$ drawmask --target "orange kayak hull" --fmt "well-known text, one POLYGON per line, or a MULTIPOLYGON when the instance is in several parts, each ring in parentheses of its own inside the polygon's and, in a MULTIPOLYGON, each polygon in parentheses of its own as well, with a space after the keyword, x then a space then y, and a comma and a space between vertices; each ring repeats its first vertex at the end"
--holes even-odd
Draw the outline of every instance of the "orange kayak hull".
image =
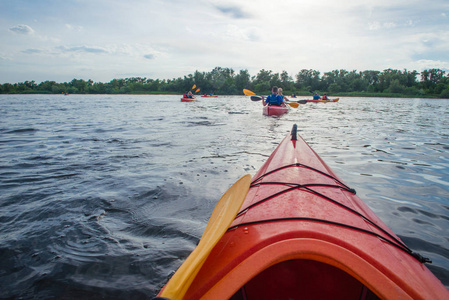
POLYGON ((449 292, 424 264, 424 260, 410 250, 374 213, 325 163, 301 137, 296 137, 296 127, 293 133, 284 139, 253 178, 252 184, 237 216, 211 252, 182 299, 449 299, 449 292))

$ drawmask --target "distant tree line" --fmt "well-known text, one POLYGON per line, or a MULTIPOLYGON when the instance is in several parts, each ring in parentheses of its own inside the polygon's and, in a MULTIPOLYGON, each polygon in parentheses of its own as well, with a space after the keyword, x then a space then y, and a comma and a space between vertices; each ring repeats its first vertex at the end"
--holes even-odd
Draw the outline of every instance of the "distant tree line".
POLYGON ((370 70, 366 71, 349 71, 342 69, 323 73, 310 69, 303 69, 296 74, 293 79, 286 71, 279 73, 262 69, 256 76, 251 76, 247 70, 241 70, 237 73, 231 68, 216 67, 211 72, 195 72, 186 76, 172 79, 153 79, 136 77, 121 79, 114 79, 107 83, 95 82, 91 80, 75 79, 69 82, 59 83, 52 81, 45 81, 38 84, 34 81, 27 81, 13 84, 7 83, 0 85, 0 93, 4 94, 13 93, 43 93, 58 94, 62 93, 75 94, 152 94, 156 93, 181 94, 192 89, 193 85, 200 89, 199 93, 214 93, 225 95, 241 95, 244 88, 252 90, 257 93, 262 94, 269 93, 273 85, 284 88, 284 94, 293 94, 306 95, 312 92, 328 93, 332 95, 377 96, 433 97, 449 98, 449 78, 444 70, 436 69, 425 70, 420 73, 415 71, 388 69, 381 71, 370 70))

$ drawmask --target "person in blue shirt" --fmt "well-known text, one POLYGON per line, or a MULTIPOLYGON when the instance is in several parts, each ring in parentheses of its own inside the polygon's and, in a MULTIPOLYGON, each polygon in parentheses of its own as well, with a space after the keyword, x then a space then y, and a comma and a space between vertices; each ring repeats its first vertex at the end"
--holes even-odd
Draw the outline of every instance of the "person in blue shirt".
POLYGON ((264 105, 274 105, 281 106, 284 102, 283 98, 285 98, 281 95, 278 95, 278 88, 277 86, 273 86, 272 90, 272 94, 267 97, 264 102, 264 105))
POLYGON ((314 101, 315 100, 317 100, 321 99, 320 95, 317 93, 316 92, 313 96, 314 101))

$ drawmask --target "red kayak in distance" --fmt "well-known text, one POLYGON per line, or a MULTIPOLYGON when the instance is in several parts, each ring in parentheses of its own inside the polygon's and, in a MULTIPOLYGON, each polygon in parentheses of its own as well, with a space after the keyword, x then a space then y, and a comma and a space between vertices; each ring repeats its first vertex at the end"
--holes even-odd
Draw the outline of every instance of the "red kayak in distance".
POLYGON ((289 111, 289 107, 284 103, 283 102, 281 106, 275 105, 269 105, 266 103, 265 102, 265 97, 262 96, 263 114, 263 115, 272 116, 280 116, 288 112, 289 111))
POLYGON ((326 100, 320 99, 315 99, 307 100, 307 102, 317 103, 322 102, 338 102, 339 100, 339 98, 334 98, 336 99, 330 99, 326 100))
MULTIPOLYGON (((182 293, 177 294, 176 287, 171 288, 170 280, 159 296, 175 299, 235 299, 335 299, 339 300, 364 299, 449 299, 449 292, 425 265, 429 260, 414 252, 395 235, 356 194, 355 190, 347 186, 297 133, 297 128, 295 124, 291 133, 286 136, 252 179, 250 186, 243 191, 243 202, 231 217, 231 223, 224 232, 218 236, 210 251, 196 269, 185 274, 189 281, 182 293)), ((214 230, 212 226, 204 231, 214 230)))
POLYGON ((283 105, 284 106, 271 105, 267 105, 263 107, 263 114, 268 116, 272 116, 272 115, 276 116, 280 116, 288 112, 289 110, 289 108, 287 106, 283 105))
POLYGON ((181 100, 181 102, 192 102, 196 100, 196 98, 182 97, 181 100))
POLYGON ((218 95, 203 95, 200 97, 218 97, 218 95))

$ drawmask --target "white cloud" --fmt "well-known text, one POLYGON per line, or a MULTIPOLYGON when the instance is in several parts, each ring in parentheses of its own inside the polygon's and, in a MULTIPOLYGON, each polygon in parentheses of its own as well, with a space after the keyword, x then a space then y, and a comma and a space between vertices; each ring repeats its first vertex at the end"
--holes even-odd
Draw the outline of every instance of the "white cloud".
POLYGON ((21 24, 14 26, 8 29, 12 32, 19 34, 29 35, 34 34, 34 30, 29 26, 24 24, 21 24))
POLYGON ((38 54, 43 52, 43 50, 39 49, 30 49, 32 48, 24 50, 21 52, 28 54, 38 54))
POLYGON ((383 24, 383 28, 389 29, 394 28, 398 25, 394 22, 387 22, 383 24))
POLYGON ((251 16, 252 15, 248 12, 242 9, 241 7, 232 5, 225 5, 219 4, 221 5, 216 5, 215 8, 220 12, 235 19, 241 19, 250 18, 251 16))
POLYGON ((237 72, 241 69, 248 69, 253 76, 262 69, 280 72, 285 69, 292 77, 303 68, 318 70, 322 73, 336 69, 381 70, 386 68, 411 69, 434 62, 443 66, 449 59, 446 53, 449 48, 449 24, 447 20, 447 0, 432 0, 432 6, 425 0, 394 1, 388 0, 369 1, 365 0, 289 0, 274 2, 263 0, 246 1, 228 0, 171 1, 155 0, 103 0, 51 1, 52 5, 43 0, 38 3, 20 7, 21 15, 13 14, 20 2, 12 1, 0 14, 0 19, 9 30, 0 31, 0 52, 4 58, 0 60, 0 82, 17 82, 32 79, 37 81, 60 76, 63 80, 71 80, 66 76, 88 77, 95 81, 109 81, 119 74, 147 74, 156 78, 172 78, 187 75, 197 70, 209 71, 217 66, 233 68, 237 72))
POLYGON ((420 70, 431 69, 438 69, 447 70, 445 71, 449 72, 449 61, 431 60, 424 59, 416 61, 416 69, 420 70))
POLYGON ((71 47, 61 46, 57 48, 63 52, 79 52, 92 53, 96 54, 109 53, 109 51, 104 48, 100 47, 92 46, 75 46, 71 47))
POLYGON ((65 24, 65 27, 69 30, 79 32, 83 31, 84 28, 82 28, 84 27, 79 25, 65 24))
POLYGON ((368 24, 369 31, 370 30, 379 30, 381 28, 381 24, 378 22, 372 22, 368 24))
POLYGON ((236 42, 241 41, 258 41, 260 38, 259 30, 255 27, 244 28, 240 28, 239 26, 232 24, 230 24, 226 26, 226 30, 224 35, 232 40, 235 40, 236 42))

